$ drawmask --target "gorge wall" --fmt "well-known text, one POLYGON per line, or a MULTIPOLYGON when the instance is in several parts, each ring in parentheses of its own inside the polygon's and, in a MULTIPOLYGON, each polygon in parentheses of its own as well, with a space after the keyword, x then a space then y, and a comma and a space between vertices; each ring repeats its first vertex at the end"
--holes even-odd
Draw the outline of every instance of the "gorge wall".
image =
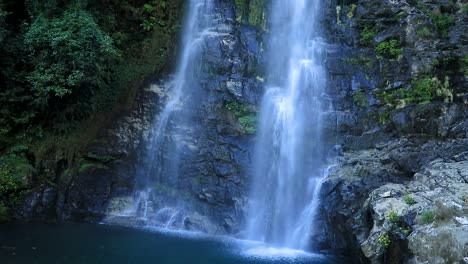
POLYGON ((322 190, 322 236, 317 238, 324 246, 349 251, 354 247, 355 258, 363 262, 382 263, 464 263, 468 254, 467 235, 467 149, 467 105, 466 38, 467 20, 466 3, 454 1, 330 1, 327 10, 327 19, 324 24, 328 29, 330 43, 337 43, 330 52, 327 64, 330 75, 330 93, 333 99, 336 112, 331 114, 330 131, 337 131, 331 141, 337 144, 335 151, 339 152, 338 165, 332 171, 322 190))
MULTIPOLYGON (((334 109, 328 113, 325 124, 327 148, 338 159, 322 189, 320 235, 314 238, 321 249, 339 251, 352 256, 356 263, 462 263, 468 255, 468 160, 467 19, 467 4, 463 1, 333 0, 326 3, 323 25, 326 29, 328 46, 326 60, 329 82, 327 89, 334 109)), ((218 0, 216 4, 216 33, 208 41, 203 54, 206 74, 201 85, 206 94, 197 107, 196 133, 184 139, 190 158, 181 162, 182 185, 176 190, 159 186, 168 196, 184 196, 193 203, 194 214, 190 215, 185 228, 213 233, 238 234, 243 228, 255 135, 255 119, 263 89, 265 57, 264 40, 268 34, 266 16, 268 10, 266 1, 218 0)), ((51 150, 21 171, 24 185, 10 209, 15 219, 29 221, 59 221, 63 220, 98 221, 125 208, 131 201, 136 169, 143 155, 153 121, 166 97, 170 76, 150 76, 137 92, 133 108, 120 114, 116 121, 99 132, 97 138, 79 149, 78 156, 66 157, 51 150), (46 181, 32 181, 39 174, 46 175, 46 181)))

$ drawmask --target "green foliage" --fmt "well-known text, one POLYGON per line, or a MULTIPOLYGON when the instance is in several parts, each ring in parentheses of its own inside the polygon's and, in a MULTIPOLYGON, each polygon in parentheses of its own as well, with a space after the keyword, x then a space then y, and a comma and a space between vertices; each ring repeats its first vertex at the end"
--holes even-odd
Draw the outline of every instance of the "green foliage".
POLYGON ((454 17, 448 14, 435 14, 431 13, 429 15, 439 33, 440 34, 445 37, 448 36, 448 32, 451 27, 455 24, 455 20, 454 17))
MULTIPOLYGON (((27 52, 30 59, 35 62, 35 69, 26 77, 31 87, 31 91, 34 96, 32 104, 38 108, 67 109, 68 105, 63 105, 64 101, 69 103, 89 104, 89 99, 99 87, 106 85, 110 75, 110 66, 119 55, 118 51, 114 46, 111 38, 99 28, 90 13, 72 5, 62 16, 50 19, 41 15, 36 18, 24 36, 24 43, 27 48, 27 52), (66 96, 70 96, 74 100, 64 100, 66 96)), ((80 114, 88 109, 79 109, 80 114)))
POLYGON ((347 17, 348 19, 352 19, 354 16, 355 11, 357 6, 356 4, 351 4, 349 8, 349 12, 347 13, 347 17))
POLYGON ((249 12, 248 6, 248 2, 245 0, 235 0, 235 4, 237 8, 237 17, 236 15, 237 20, 241 22, 241 21, 245 20, 245 17, 248 17, 248 10, 249 12))
POLYGON ((11 154, 0 157, 0 196, 16 191, 21 188, 27 185, 32 174, 34 169, 26 158, 14 154, 11 154))
POLYGON ((429 224, 433 222, 434 221, 435 215, 433 211, 426 211, 421 214, 421 219, 424 224, 429 224))
POLYGON ((361 107, 367 107, 369 106, 369 102, 367 101, 367 97, 365 93, 362 91, 358 91, 353 93, 353 100, 356 105, 356 106, 361 107))
POLYGON ((256 132, 256 127, 257 119, 256 115, 254 111, 250 110, 247 104, 243 104, 236 102, 232 102, 225 105, 225 108, 232 112, 238 119, 238 122, 244 127, 246 132, 250 134, 252 134, 256 132))
POLYGON ((378 242, 379 243, 383 246, 385 247, 383 248, 388 248, 390 246, 391 242, 391 240, 388 234, 384 234, 380 236, 379 235, 378 242))
POLYGON ((266 24, 267 20, 266 7, 269 0, 235 0, 235 5, 236 3, 238 13, 237 14, 237 20, 248 23, 256 27, 261 29, 266 30, 266 24))
POLYGON ((10 148, 8 152, 10 154, 21 155, 27 152, 28 152, 29 148, 28 146, 20 144, 21 145, 16 145, 10 148))
POLYGON ((247 115, 252 112, 248 109, 248 105, 246 104, 242 104, 238 102, 231 102, 227 104, 224 107, 233 113, 236 117, 241 117, 247 115))
POLYGON ((386 105, 393 107, 397 107, 400 106, 400 108, 406 106, 405 102, 403 98, 407 98, 407 92, 404 88, 400 88, 388 92, 386 91, 380 94, 381 99, 382 98, 386 105))
POLYGON ((448 77, 445 79, 444 83, 440 82, 437 78, 423 77, 425 78, 414 79, 412 80, 410 89, 401 88, 393 90, 389 92, 383 92, 381 95, 382 98, 387 105, 392 106, 398 108, 402 108, 411 103, 424 103, 433 101, 440 100, 444 102, 449 103, 453 101, 453 96, 452 91, 450 88, 448 77))
POLYGON ((387 111, 379 111, 378 116, 378 120, 379 124, 384 125, 388 123, 389 119, 389 112, 387 111))
POLYGON ((24 10, 17 9, 23 5, 6 4, 11 15, 0 8, 0 80, 0 144, 3 146, 12 144, 20 138, 42 137, 45 130, 48 134, 63 135, 73 133, 74 129, 83 128, 82 124, 92 127, 102 127, 105 122, 97 123, 87 122, 87 118, 98 121, 106 114, 111 116, 122 109, 131 106, 136 89, 147 75, 159 72, 167 65, 174 45, 175 33, 179 28, 179 18, 183 8, 183 0, 159 1, 148 1, 112 0, 105 1, 27 0, 24 5, 24 10), (141 26, 142 22, 153 15, 157 22, 150 31, 145 31, 141 26), (12 17, 7 24, 5 19, 7 15, 12 17), (8 30, 15 30, 14 35, 8 30))
POLYGON ((411 230, 407 228, 404 228, 400 229, 402 233, 406 236, 408 236, 409 235, 411 230))
POLYGON ((461 66, 462 64, 461 71, 465 76, 468 76, 468 56, 464 56, 462 60, 461 61, 461 66))
POLYGON ((432 34, 428 27, 425 27, 418 29, 416 32, 417 35, 421 37, 426 38, 430 37, 432 34))
POLYGON ((103 163, 108 163, 116 159, 115 157, 106 155, 101 155, 91 152, 89 152, 85 157, 87 159, 103 163))
POLYGON ((84 162, 80 164, 78 171, 80 173, 84 172, 92 168, 108 168, 105 166, 100 164, 84 162))
POLYGON ((378 44, 375 48, 375 52, 379 55, 386 58, 396 59, 397 58, 403 53, 403 49, 399 46, 401 46, 399 41, 395 39, 390 40, 382 42, 378 44))
POLYGON ((407 15, 407 13, 403 11, 400 12, 394 17, 398 20, 400 20, 406 17, 407 15))
POLYGON ((363 30, 362 29, 360 43, 363 45, 371 45, 373 41, 373 39, 376 35, 377 34, 377 30, 373 27, 368 25, 366 25, 363 30))
POLYGON ((398 214, 394 211, 390 211, 386 218, 388 218, 386 219, 393 223, 396 223, 400 221, 400 216, 398 216, 398 214))
POLYGON ((352 58, 345 58, 344 61, 351 64, 355 65, 360 66, 364 69, 367 70, 371 68, 373 63, 371 58, 368 57, 363 55, 359 55, 358 57, 352 58))
POLYGON ((435 84, 432 78, 428 77, 420 79, 414 79, 411 84, 412 88, 409 92, 407 98, 408 102, 417 102, 415 103, 427 102, 431 101, 434 98, 435 94, 435 84))
POLYGON ((417 203, 414 198, 410 195, 408 194, 407 196, 406 194, 403 198, 406 204, 411 205, 415 204, 417 203))
POLYGON ((152 0, 144 4, 142 8, 143 12, 143 20, 141 24, 140 24, 142 28, 146 31, 151 31, 157 28, 156 26, 159 26, 159 28, 170 30, 174 32, 178 30, 180 26, 176 22, 177 17, 170 15, 168 11, 171 7, 171 1, 161 0, 152 0))
POLYGON ((238 120, 240 124, 244 127, 247 133, 252 134, 256 132, 256 129, 257 119, 256 115, 250 114, 249 115, 240 117, 239 118, 238 120))

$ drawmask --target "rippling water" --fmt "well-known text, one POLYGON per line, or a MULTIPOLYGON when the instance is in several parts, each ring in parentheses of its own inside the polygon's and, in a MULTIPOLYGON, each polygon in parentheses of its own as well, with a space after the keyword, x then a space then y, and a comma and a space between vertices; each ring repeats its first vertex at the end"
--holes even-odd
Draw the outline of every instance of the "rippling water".
POLYGON ((84 224, 44 225, 28 224, 30 225, 0 225, 0 263, 4 264, 31 263, 84 263, 88 264, 101 263, 110 263, 114 264, 129 263, 184 264, 197 263, 216 264, 285 263, 301 263, 322 264, 345 263, 329 256, 308 253, 301 251, 289 249, 278 249, 256 242, 237 240, 225 237, 209 237, 203 234, 155 229, 140 230, 113 226, 84 224))

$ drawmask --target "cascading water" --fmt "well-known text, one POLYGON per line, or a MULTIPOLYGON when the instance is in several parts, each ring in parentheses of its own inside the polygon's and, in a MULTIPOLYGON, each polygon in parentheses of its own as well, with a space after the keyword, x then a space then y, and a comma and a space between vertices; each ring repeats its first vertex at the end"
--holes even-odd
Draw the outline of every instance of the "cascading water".
POLYGON ((147 224, 165 227, 178 227, 183 219, 183 210, 179 200, 169 196, 174 196, 174 192, 178 189, 178 167, 186 145, 183 139, 190 136, 190 130, 194 104, 201 95, 199 80, 202 73, 202 58, 203 46, 213 26, 212 8, 212 0, 190 0, 186 20, 183 31, 182 50, 177 66, 177 70, 171 83, 167 102, 153 125, 145 158, 137 172, 137 183, 133 208, 126 214, 147 220, 147 224))
POLYGON ((264 96, 260 115, 259 132, 255 157, 255 168, 248 215, 247 235, 249 239, 263 241, 283 247, 306 249, 310 247, 309 242, 314 232, 313 220, 317 208, 319 192, 322 180, 326 174, 325 158, 323 154, 322 131, 322 117, 324 110, 324 94, 326 79, 322 56, 324 45, 320 37, 319 17, 321 0, 272 0, 270 21, 271 25, 269 49, 268 87, 264 96))

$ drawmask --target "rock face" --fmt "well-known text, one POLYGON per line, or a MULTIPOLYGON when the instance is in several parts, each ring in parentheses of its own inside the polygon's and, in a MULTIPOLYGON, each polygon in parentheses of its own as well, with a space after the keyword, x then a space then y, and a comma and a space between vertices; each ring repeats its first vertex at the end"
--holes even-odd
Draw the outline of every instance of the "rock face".
POLYGON ((323 206, 321 210, 323 231, 320 240, 322 247, 349 250, 354 248, 355 254, 363 259, 369 259, 374 263, 404 263, 412 261, 435 263, 440 259, 450 259, 452 263, 460 262, 467 253, 466 235, 467 204, 465 196, 468 190, 468 182, 466 178, 467 164, 466 155, 468 150, 467 139, 459 139, 443 142, 428 140, 401 138, 377 146, 371 149, 345 152, 339 159, 339 165, 333 169, 322 190, 323 206), (402 167, 401 157, 406 157, 405 162, 402 167), (419 153, 417 159, 413 159, 414 153, 419 153), (410 167, 415 172, 409 171, 410 167), (465 234, 460 236, 455 234, 465 234))
POLYGON ((312 239, 323 249, 331 249, 351 253, 356 263, 465 263, 468 252, 466 220, 468 216, 466 196, 468 185, 466 174, 468 170, 467 157, 468 119, 466 63, 466 36, 460 36, 460 30, 467 30, 465 4, 453 1, 328 1, 325 25, 331 46, 327 62, 330 78, 330 93, 335 111, 329 112, 327 120, 328 142, 339 156, 322 190, 322 205, 318 225, 323 226, 320 235, 312 239))
MULTIPOLYGON (((332 110, 325 115, 326 141, 331 154, 339 156, 321 190, 322 200, 318 223, 312 223, 321 228, 318 236, 311 238, 319 249, 342 252, 356 263, 467 263, 468 251, 468 150, 467 17, 466 2, 444 0, 422 1, 332 0, 324 2, 325 14, 323 23, 329 45, 325 62, 329 75, 328 93, 332 110)), ((201 83, 205 94, 196 107, 196 126, 188 128, 186 159, 181 163, 179 185, 174 195, 184 196, 193 209, 182 221, 183 228, 214 233, 238 233, 242 226, 252 160, 251 156, 254 138, 252 124, 244 122, 246 117, 254 117, 262 92, 264 59, 263 40, 266 34, 261 28, 265 27, 264 12, 253 12, 260 18, 248 15, 247 2, 258 4, 259 1, 240 1, 218 0, 215 8, 217 27, 205 48, 203 66, 206 71, 201 83), (251 19, 257 27, 247 25, 251 19)), ((134 200, 133 194, 137 168, 141 163, 153 121, 163 106, 169 77, 149 82, 138 91, 135 106, 99 135, 93 143, 82 148, 78 166, 71 166, 68 160, 53 153, 39 162, 38 173, 46 173, 53 182, 40 183, 30 192, 24 194, 24 202, 15 209, 17 218, 28 220, 58 220, 100 221, 108 215, 127 210, 134 200)), ((138 219, 115 217, 111 222, 142 225, 138 219)), ((164 219, 174 216, 173 209, 167 209, 159 216, 164 219)))
MULTIPOLYGON (((194 126, 186 128, 177 128, 187 131, 183 138, 177 139, 184 142, 183 159, 180 163, 180 174, 177 187, 159 186, 166 198, 183 198, 185 203, 190 204, 190 212, 181 220, 185 229, 205 231, 211 233, 237 233, 243 221, 244 210, 248 188, 248 177, 251 164, 251 154, 255 124, 241 122, 243 116, 255 117, 256 110, 262 91, 262 76, 263 54, 262 45, 263 31, 255 27, 237 20, 236 5, 231 1, 216 1, 214 14, 216 23, 216 27, 208 39, 203 51, 201 64, 204 72, 200 81, 204 95, 196 104, 194 126)), ((69 168, 65 161, 61 164, 51 160, 45 167, 58 166, 55 170, 58 187, 52 187, 53 197, 49 199, 50 192, 40 188, 27 200, 48 200, 47 206, 51 210, 26 215, 26 211, 38 211, 36 204, 31 202, 27 203, 28 210, 19 209, 20 214, 24 212, 19 218, 32 220, 47 219, 57 219, 87 221, 100 221, 110 214, 122 213, 135 203, 133 195, 135 188, 137 167, 142 165, 152 126, 163 106, 170 86, 170 76, 156 81, 149 80, 138 92, 135 105, 128 113, 124 113, 111 127, 101 132, 100 136, 90 145, 84 146, 78 168, 69 168)), ((125 224, 142 224, 137 220, 113 218, 110 222, 125 224)))

